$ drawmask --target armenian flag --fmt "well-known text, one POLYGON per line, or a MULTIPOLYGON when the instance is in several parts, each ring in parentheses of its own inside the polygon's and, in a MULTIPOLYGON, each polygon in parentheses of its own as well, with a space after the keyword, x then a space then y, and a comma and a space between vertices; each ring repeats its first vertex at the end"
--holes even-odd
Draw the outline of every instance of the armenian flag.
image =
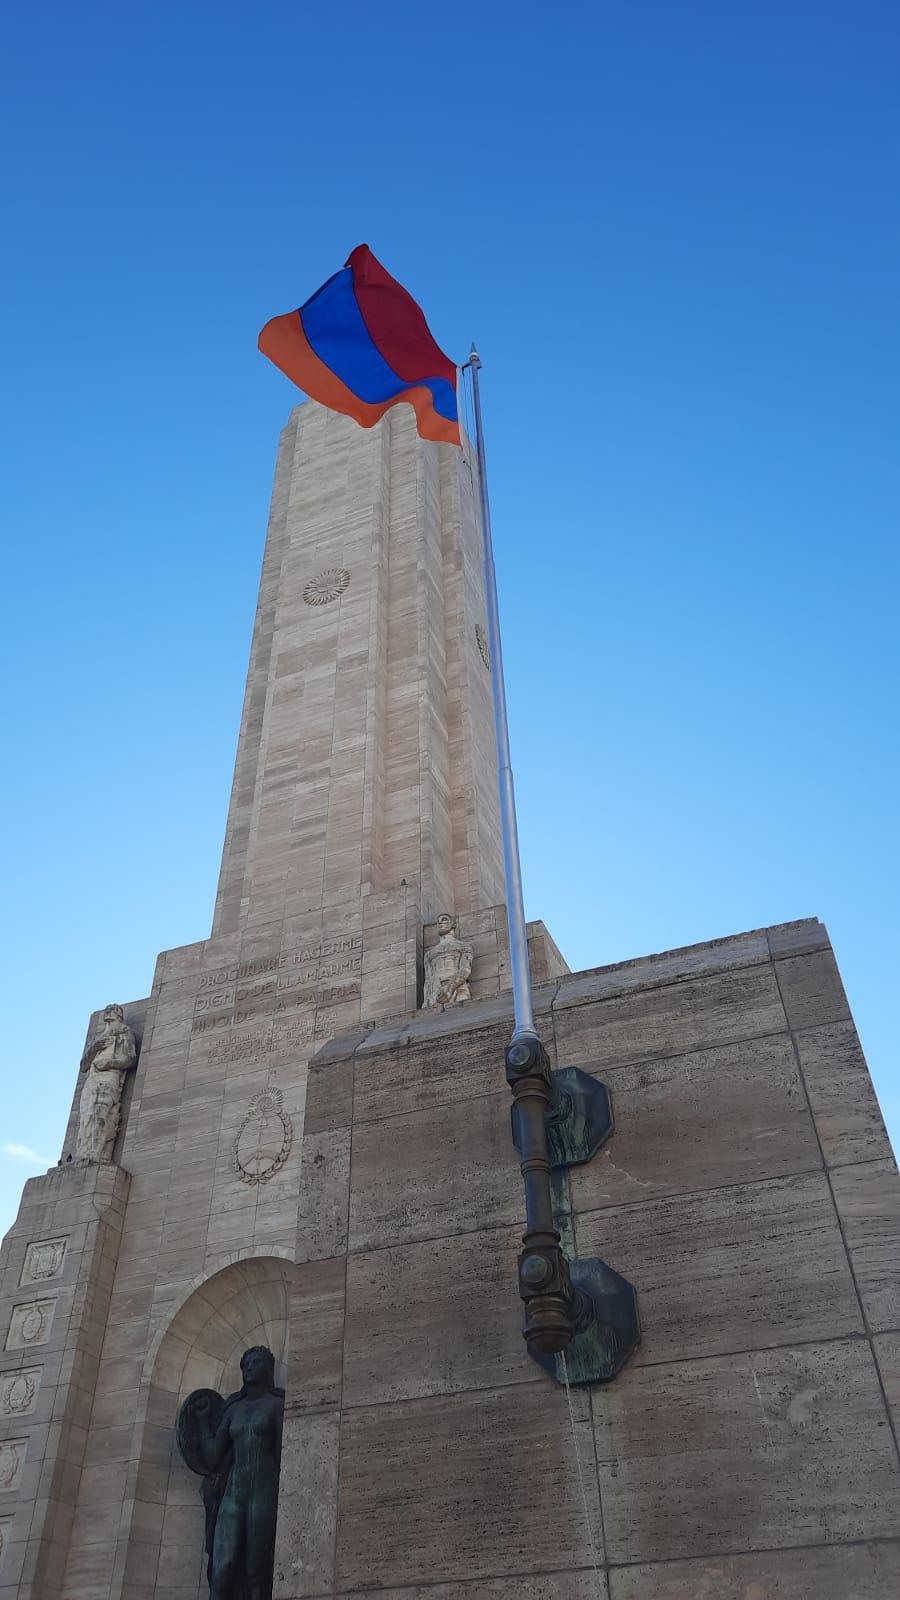
POLYGON ((297 310, 270 319, 259 336, 259 349, 311 398, 354 419, 363 427, 372 427, 392 405, 406 401, 414 407, 419 435, 428 440, 461 445, 457 404, 457 368, 434 341, 420 307, 364 244, 353 250, 344 268, 333 276, 297 310))

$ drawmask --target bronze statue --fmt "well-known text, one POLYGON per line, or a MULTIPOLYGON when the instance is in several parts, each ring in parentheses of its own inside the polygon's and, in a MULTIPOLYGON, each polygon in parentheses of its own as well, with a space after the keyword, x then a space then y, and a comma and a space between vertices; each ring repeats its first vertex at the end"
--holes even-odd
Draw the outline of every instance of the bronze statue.
POLYGON ((179 1411, 176 1432, 178 1445, 187 1466, 204 1477, 201 1492, 206 1512, 207 1571, 211 1600, 271 1600, 284 1395, 274 1382, 274 1355, 264 1346, 253 1346, 241 1356, 242 1389, 225 1400, 214 1390, 198 1390, 189 1395, 179 1411))

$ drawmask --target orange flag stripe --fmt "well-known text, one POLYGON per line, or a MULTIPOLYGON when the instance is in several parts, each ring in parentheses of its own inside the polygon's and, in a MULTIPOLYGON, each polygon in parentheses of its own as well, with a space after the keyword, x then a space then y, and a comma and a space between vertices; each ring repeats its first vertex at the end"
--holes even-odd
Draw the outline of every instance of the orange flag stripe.
POLYGON ((305 335, 299 310, 272 318, 259 333, 258 347, 282 372, 311 398, 354 419, 358 424, 366 428, 374 426, 391 406, 406 401, 414 406, 420 435, 436 442, 461 443, 458 424, 440 416, 434 408, 431 392, 427 387, 414 385, 386 402, 374 404, 359 399, 314 352, 305 335))

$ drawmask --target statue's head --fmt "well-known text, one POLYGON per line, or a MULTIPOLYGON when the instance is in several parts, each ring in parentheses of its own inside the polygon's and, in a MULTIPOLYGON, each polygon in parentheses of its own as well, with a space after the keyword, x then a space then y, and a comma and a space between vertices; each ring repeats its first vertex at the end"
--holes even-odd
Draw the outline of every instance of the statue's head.
POLYGON ((258 1345, 247 1349, 242 1356, 240 1363, 244 1384, 263 1384, 269 1389, 273 1389, 275 1384, 275 1359, 271 1350, 264 1346, 258 1345))
POLYGON ((454 931, 455 920, 450 914, 441 914, 437 920, 437 929, 440 937, 445 937, 454 931))
POLYGON ((121 1021, 124 1020, 124 1012, 123 1007, 119 1004, 110 1004, 105 1007, 103 1013, 103 1020, 107 1022, 115 1020, 121 1021))

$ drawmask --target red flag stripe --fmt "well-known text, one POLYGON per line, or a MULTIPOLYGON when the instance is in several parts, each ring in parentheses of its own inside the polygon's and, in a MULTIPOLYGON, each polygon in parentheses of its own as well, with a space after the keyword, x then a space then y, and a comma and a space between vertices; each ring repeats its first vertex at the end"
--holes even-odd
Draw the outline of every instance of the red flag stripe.
POLYGON ((421 381, 423 376, 445 378, 456 390, 457 368, 440 349, 430 332, 423 312, 408 291, 391 276, 372 253, 366 244, 354 248, 346 264, 352 270, 354 293, 373 342, 398 376, 410 382, 421 381))

